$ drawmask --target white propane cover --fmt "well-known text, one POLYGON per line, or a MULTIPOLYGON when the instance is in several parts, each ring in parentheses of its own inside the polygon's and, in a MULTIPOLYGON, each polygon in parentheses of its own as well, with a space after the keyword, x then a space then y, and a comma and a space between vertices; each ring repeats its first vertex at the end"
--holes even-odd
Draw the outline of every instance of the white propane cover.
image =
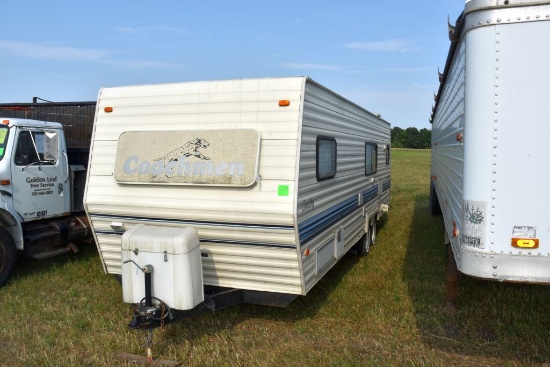
POLYGON ((162 301, 172 308, 180 310, 192 309, 204 300, 202 265, 198 233, 194 228, 188 228, 168 227, 140 224, 125 232, 122 237, 122 276, 123 300, 127 303, 140 303, 145 296, 145 276, 143 271, 132 262, 124 263, 131 259, 141 267, 152 264, 153 268, 151 283, 152 287, 152 296, 162 301))

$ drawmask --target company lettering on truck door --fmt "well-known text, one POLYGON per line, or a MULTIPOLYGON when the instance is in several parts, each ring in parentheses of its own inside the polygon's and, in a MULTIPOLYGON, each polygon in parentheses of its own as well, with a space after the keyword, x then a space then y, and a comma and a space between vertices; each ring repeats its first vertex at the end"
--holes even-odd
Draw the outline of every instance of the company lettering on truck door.
POLYGON ((120 137, 115 164, 115 180, 120 183, 159 184, 206 185, 223 186, 249 186, 256 182, 258 167, 260 137, 256 130, 208 130, 194 131, 162 131, 146 132, 130 131, 122 133, 120 137))

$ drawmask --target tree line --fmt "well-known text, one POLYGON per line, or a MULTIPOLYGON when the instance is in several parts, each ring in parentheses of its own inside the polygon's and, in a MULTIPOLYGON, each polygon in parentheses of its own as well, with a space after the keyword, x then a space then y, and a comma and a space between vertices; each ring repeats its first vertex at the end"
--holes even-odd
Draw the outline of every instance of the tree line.
POLYGON ((419 130, 415 127, 411 127, 404 129, 397 127, 393 127, 391 130, 391 144, 392 148, 406 148, 421 149, 430 148, 431 144, 431 130, 424 128, 419 130))

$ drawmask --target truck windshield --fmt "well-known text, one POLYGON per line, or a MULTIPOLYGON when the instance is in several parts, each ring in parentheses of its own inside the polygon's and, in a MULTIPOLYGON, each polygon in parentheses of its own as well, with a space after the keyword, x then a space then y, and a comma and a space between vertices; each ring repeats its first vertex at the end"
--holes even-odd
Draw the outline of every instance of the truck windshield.
POLYGON ((0 125, 0 160, 2 160, 5 154, 6 147, 9 133, 9 129, 8 126, 4 125, 0 125))

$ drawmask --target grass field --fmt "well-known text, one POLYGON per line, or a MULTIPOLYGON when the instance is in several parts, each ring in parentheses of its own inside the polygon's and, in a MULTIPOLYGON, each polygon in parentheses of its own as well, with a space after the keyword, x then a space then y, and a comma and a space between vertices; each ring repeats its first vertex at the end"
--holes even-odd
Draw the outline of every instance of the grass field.
MULTIPOLYGON (((442 218, 430 216, 428 208, 430 151, 392 150, 392 194, 389 213, 381 220, 376 244, 367 258, 347 256, 305 297, 300 297, 285 309, 251 305, 242 305, 170 325, 155 331, 153 352, 156 358, 181 361, 184 366, 503 366, 550 366, 550 286, 509 284, 476 280, 460 275, 458 291, 459 303, 457 312, 448 312, 444 306, 446 253, 444 248, 442 218)), ((132 312, 122 301, 121 287, 113 277, 104 274, 95 248, 89 245, 74 255, 42 261, 20 259, 14 277, 0 292, 0 366, 110 366, 125 365, 113 357, 120 352, 143 354, 144 333, 126 329, 132 312)))

